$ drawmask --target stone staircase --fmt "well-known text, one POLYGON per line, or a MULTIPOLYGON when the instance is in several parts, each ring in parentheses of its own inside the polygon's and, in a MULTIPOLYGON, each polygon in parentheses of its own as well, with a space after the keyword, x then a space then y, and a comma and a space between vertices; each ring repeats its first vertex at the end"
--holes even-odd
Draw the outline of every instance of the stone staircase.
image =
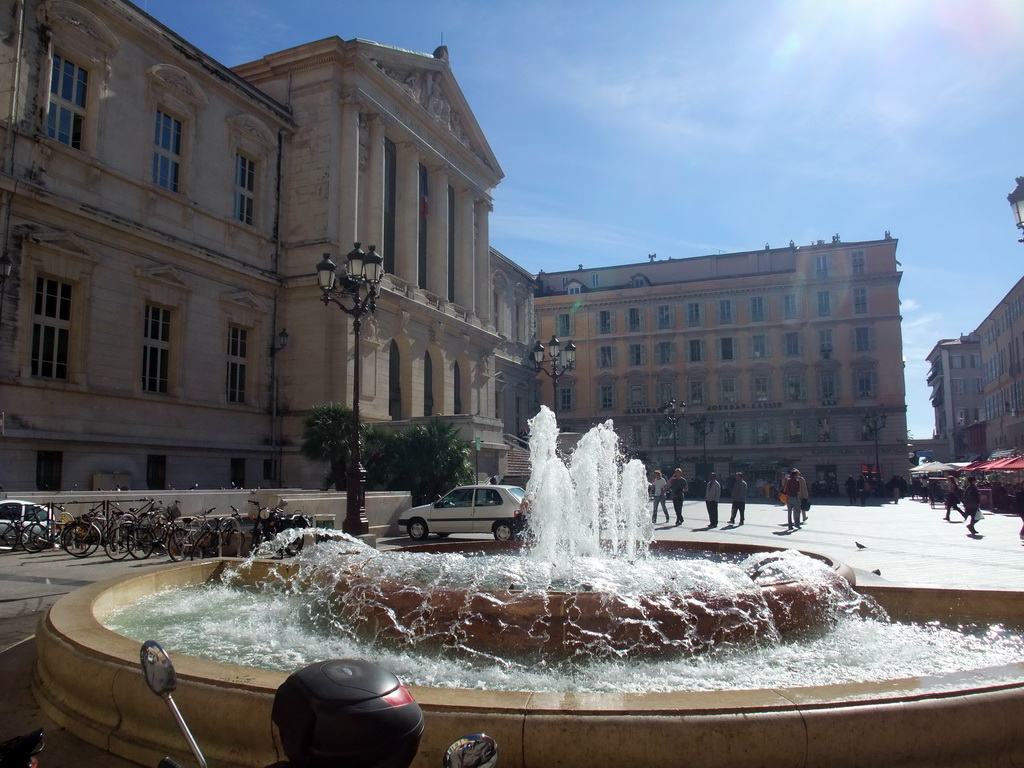
POLYGON ((506 472, 501 480, 502 484, 515 485, 525 488, 531 472, 532 464, 529 451, 517 445, 511 445, 507 455, 507 467, 506 472))

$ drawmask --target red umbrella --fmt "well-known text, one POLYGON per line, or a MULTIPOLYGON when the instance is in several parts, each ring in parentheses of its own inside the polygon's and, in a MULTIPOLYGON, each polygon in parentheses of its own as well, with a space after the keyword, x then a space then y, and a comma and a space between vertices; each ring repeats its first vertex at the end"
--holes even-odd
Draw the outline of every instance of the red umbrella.
POLYGON ((985 469, 994 470, 1002 470, 1009 471, 1024 470, 1024 457, 1019 456, 1002 459, 994 462, 990 462, 990 466, 985 469))

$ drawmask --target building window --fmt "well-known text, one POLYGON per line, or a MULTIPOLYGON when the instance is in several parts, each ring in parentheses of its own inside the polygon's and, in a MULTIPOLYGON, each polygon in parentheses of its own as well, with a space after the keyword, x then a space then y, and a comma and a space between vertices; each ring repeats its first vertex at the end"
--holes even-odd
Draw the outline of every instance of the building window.
POLYGON ((857 397, 873 397, 875 393, 875 375, 873 371, 857 371, 855 374, 855 389, 857 397))
POLYGON ((633 307, 628 309, 628 319, 629 331, 636 332, 643 330, 642 313, 640 308, 633 307))
POLYGON ((736 423, 733 421, 723 422, 722 435, 723 444, 728 445, 735 445, 737 442, 737 434, 736 423))
POLYGON ((961 378, 953 378, 951 381, 951 389, 952 393, 960 395, 965 394, 966 390, 965 384, 965 380, 961 378))
POLYGON ((556 315, 556 335, 565 337, 571 335, 572 331, 571 320, 571 314, 566 313, 556 315))
POLYGON ((730 324, 734 322, 733 301, 728 299, 723 299, 718 302, 718 320, 719 324, 730 324))
POLYGON ((581 286, 578 284, 573 284, 567 289, 567 294, 572 295, 576 295, 581 293, 581 286))
POLYGON ((798 316, 798 311, 797 296, 794 294, 787 294, 783 296, 783 315, 784 319, 796 319, 798 316))
POLYGON ((802 335, 800 332, 786 332, 784 335, 784 354, 787 356, 798 356, 803 354, 802 335))
POLYGON ((228 402, 237 403, 246 403, 246 368, 247 346, 247 330, 236 326, 230 326, 228 330, 227 369, 227 387, 226 396, 228 402))
POLYGON ((630 428, 634 450, 644 444, 644 430, 642 425, 632 425, 630 428))
POLYGON ((33 314, 31 364, 31 375, 35 377, 66 380, 68 375, 70 343, 72 285, 54 280, 37 277, 33 314))
POLYGON ((675 386, 673 382, 658 382, 658 402, 662 404, 666 404, 675 397, 675 386))
POLYGON ((806 388, 803 374, 791 374, 786 376, 786 398, 790 401, 800 401, 806 399, 806 388))
POLYGON ((868 299, 867 288, 855 288, 853 305, 855 314, 868 314, 868 299))
POLYGON ((828 254, 816 254, 814 261, 814 273, 816 277, 828 277, 829 273, 829 259, 828 254))
POLYGON ((822 359, 830 359, 833 351, 833 333, 831 329, 821 329, 819 332, 819 348, 822 359))
POLYGON ((965 359, 965 355, 950 355, 950 362, 951 368, 956 369, 960 369, 964 368, 965 359))
POLYGON ((865 255, 863 251, 853 251, 851 254, 851 271, 853 275, 863 275, 865 272, 865 255))
POLYGON ((734 340, 732 337, 727 337, 719 340, 719 344, 720 360, 733 360, 736 358, 734 340))
POLYGON ((817 312, 819 317, 822 317, 831 315, 831 310, 830 291, 819 291, 817 294, 817 312))
POLYGON ((769 357, 769 342, 767 334, 754 334, 751 338, 751 356, 755 358, 765 358, 769 357))
POLYGON ((633 366, 640 366, 646 364, 646 348, 644 344, 629 344, 629 364, 633 366))
POLYGON ((687 305, 687 325, 690 327, 699 327, 703 325, 703 316, 701 303, 697 302, 689 302, 687 305))
POLYGON ((726 377, 719 380, 720 400, 722 404, 735 404, 738 399, 736 380, 734 377, 726 377))
POLYGON ((755 440, 756 444, 760 445, 771 444, 771 434, 770 423, 765 420, 757 420, 754 425, 755 429, 755 440))
POLYGON ((832 429, 831 420, 828 418, 821 418, 817 420, 817 436, 818 442, 832 442, 832 429))
POLYGON ((688 382, 689 396, 688 401, 690 405, 703 405, 705 402, 705 384, 704 380, 692 380, 688 382))
POLYGON ((667 341, 665 342, 658 342, 656 345, 656 351, 657 361, 659 365, 670 365, 674 363, 674 354, 675 346, 673 342, 667 341))
POLYGON ((770 377, 762 375, 755 375, 752 379, 752 398, 754 402, 769 402, 771 397, 770 377))
POLYGON ((657 310, 658 314, 658 326, 659 330, 671 329, 673 324, 673 316, 672 307, 667 305, 660 305, 657 310))
POLYGON ((646 394, 646 389, 645 385, 637 383, 629 384, 629 407, 643 407, 647 405, 646 394))
POLYGON ((164 490, 166 487, 166 471, 167 459, 166 455, 149 454, 147 457, 146 480, 148 490, 164 490))
POLYGON ((143 335, 142 386, 143 391, 164 394, 168 392, 170 342, 170 310, 147 304, 145 310, 143 335))
POLYGON ((558 409, 561 411, 570 411, 574 409, 574 389, 571 387, 559 387, 558 392, 559 398, 558 409))
POLYGON ((233 215, 236 220, 249 225, 253 224, 254 195, 255 181, 255 162, 241 154, 235 154, 234 188, 234 211, 233 215))
POLYGON ((569 284, 570 279, 568 276, 564 276, 561 278, 562 282, 562 289, 565 290, 567 289, 569 284))
POLYGON ((980 353, 974 353, 969 356, 970 368, 981 368, 981 357, 980 353))
POLYGON ((821 400, 833 400, 837 397, 836 376, 835 372, 823 372, 818 374, 818 395, 821 400))
POLYGON ((793 443, 798 443, 803 442, 803 432, 801 419, 788 419, 788 442, 793 443))
POLYGON ((750 322, 760 322, 766 320, 765 302, 763 297, 758 296, 750 298, 750 322))
POLYGON ((608 384, 603 384, 599 386, 599 407, 603 409, 611 409, 615 407, 615 390, 614 385, 608 384))
POLYGON ((613 333, 614 328, 614 314, 609 310, 600 310, 598 317, 598 333, 605 334, 613 333))
POLYGON ((152 166, 152 183, 173 192, 179 191, 179 183, 182 143, 182 123, 177 119, 157 109, 155 119, 154 147, 152 166))
POLYGON ((62 467, 63 455, 61 451, 38 451, 36 461, 36 486, 38 491, 61 491, 62 479, 62 467))
POLYGON ((47 119, 47 132, 49 137, 76 149, 82 149, 88 81, 88 72, 73 62, 55 53, 52 57, 52 65, 49 108, 47 119))
POLYGON ((600 281, 599 274, 593 273, 591 277, 591 284, 592 288, 596 288, 600 287, 600 281))
POLYGON ((598 359, 597 364, 599 368, 609 368, 615 366, 615 346, 602 346, 598 348, 598 359))
POLYGON ((688 341, 688 362, 700 362, 704 359, 703 350, 703 341, 694 339, 688 341))
POLYGON ((866 352, 871 351, 874 347, 872 329, 869 327, 857 327, 853 329, 853 346, 855 352, 866 352))

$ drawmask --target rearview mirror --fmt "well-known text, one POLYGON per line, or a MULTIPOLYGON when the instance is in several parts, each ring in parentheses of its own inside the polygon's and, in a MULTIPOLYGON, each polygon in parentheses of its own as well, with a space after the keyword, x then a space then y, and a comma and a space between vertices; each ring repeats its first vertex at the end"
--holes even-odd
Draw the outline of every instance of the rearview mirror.
POLYGON ((492 768, 496 765, 498 757, 498 748, 495 740, 485 734, 471 734, 455 741, 448 749, 444 756, 443 763, 445 768, 492 768))
POLYGON ((144 643, 140 650, 140 660, 144 676, 149 687, 153 693, 163 697, 167 696, 176 689, 176 677, 173 665, 168 654, 157 642, 151 640, 144 643))

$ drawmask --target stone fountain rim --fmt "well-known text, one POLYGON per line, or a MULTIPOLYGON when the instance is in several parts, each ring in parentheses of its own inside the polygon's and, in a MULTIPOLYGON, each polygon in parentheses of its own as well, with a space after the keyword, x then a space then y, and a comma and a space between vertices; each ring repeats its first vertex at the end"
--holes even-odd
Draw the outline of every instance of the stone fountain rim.
MULTIPOLYGON (((813 706, 831 707, 842 701, 859 704, 941 698, 980 692, 1024 688, 1024 662, 924 677, 899 678, 834 685, 716 691, 683 691, 630 693, 497 691, 457 688, 440 688, 409 685, 417 701, 426 706, 446 707, 451 696, 470 697, 473 706, 536 710, 611 711, 623 710, 662 711, 688 710, 741 712, 753 709, 789 709, 813 706), (951 680, 979 674, 998 681, 988 685, 956 687, 949 684, 951 680)), ((223 558, 195 563, 173 564, 139 575, 120 576, 75 590, 54 604, 43 623, 60 634, 71 628, 80 636, 74 639, 91 653, 137 667, 139 643, 104 627, 101 620, 116 606, 105 601, 120 588, 153 584, 157 577, 178 573, 186 577, 165 588, 193 585, 219 578, 226 566, 245 564, 241 558, 223 558)), ((275 690, 288 674, 174 654, 179 679, 210 680, 255 691, 275 690)), ((861 588, 885 604, 887 598, 908 592, 969 593, 975 602, 986 592, 942 589, 913 586, 861 588)), ((294 570, 293 564, 275 560, 255 561, 253 567, 263 573, 271 569, 294 570)), ((1001 595, 1006 593, 991 590, 989 594, 1001 595)))

